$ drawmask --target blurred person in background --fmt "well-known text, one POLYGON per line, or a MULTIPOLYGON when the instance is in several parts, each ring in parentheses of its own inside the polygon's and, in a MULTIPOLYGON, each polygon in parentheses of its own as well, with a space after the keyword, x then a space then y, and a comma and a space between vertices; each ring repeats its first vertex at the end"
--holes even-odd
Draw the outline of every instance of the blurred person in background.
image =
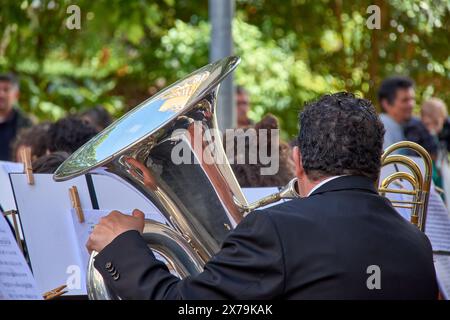
POLYGON ((21 160, 20 154, 22 149, 26 147, 31 147, 31 159, 32 161, 46 154, 47 152, 47 135, 51 124, 48 122, 44 122, 21 130, 12 144, 11 160, 16 162, 20 162, 21 160))
MULTIPOLYGON (((434 139, 433 137, 425 126, 420 119, 413 117, 404 125, 404 140, 411 141, 416 143, 423 147, 430 155, 433 161, 437 159, 438 147, 437 139, 434 139)), ((415 152, 406 150, 405 154, 413 156, 418 156, 415 152)))
POLYGON ((32 162, 32 168, 34 173, 54 173, 59 166, 69 157, 69 153, 62 151, 58 151, 56 152, 44 155, 38 158, 32 162))
POLYGON ((448 116, 448 112, 447 107, 444 101, 438 98, 430 98, 423 103, 421 109, 421 118, 423 122, 429 131, 433 136, 437 136, 437 140, 439 141, 439 148, 442 150, 447 150, 447 152, 450 152, 450 120, 448 116))
POLYGON ((442 131, 447 119, 448 115, 447 108, 445 104, 441 99, 435 98, 431 98, 425 101, 424 101, 421 107, 421 119, 424 124, 430 133, 434 136, 438 136, 442 131))
POLYGON ((425 101, 424 101, 421 107, 421 119, 424 124, 436 143, 437 149, 435 158, 433 162, 433 181, 435 185, 443 189, 444 192, 441 195, 446 202, 448 207, 450 204, 450 168, 448 156, 448 153, 450 145, 450 125, 448 119, 448 114, 446 105, 441 99, 435 98, 431 98, 425 101))
MULTIPOLYGON (((258 136, 257 149, 251 148, 251 139, 245 138, 245 130, 252 127, 245 128, 242 134, 245 141, 245 158, 253 149, 257 155, 257 164, 252 164, 247 161, 243 164, 238 163, 238 158, 243 156, 236 151, 238 136, 235 137, 234 142, 235 149, 233 153, 233 158, 231 162, 231 166, 241 187, 280 187, 286 185, 295 175, 295 166, 291 154, 291 148, 285 141, 279 141, 279 169, 276 175, 261 175, 261 170, 264 166, 259 159, 260 149, 264 150, 263 152, 272 150, 271 143, 274 143, 270 139, 271 135, 270 130, 279 129, 278 119, 269 113, 260 121, 254 127, 258 136), (259 139, 262 133, 259 129, 267 129, 267 139, 259 139)), ((224 139, 224 147, 226 150, 226 139, 224 139)))
POLYGON ((23 128, 31 126, 32 124, 31 120, 20 110, 17 104, 19 96, 19 83, 17 78, 12 74, 0 74, 0 161, 10 161, 13 157, 11 154, 11 145, 19 131, 23 128))
POLYGON ((82 112, 80 116, 81 118, 89 123, 94 127, 100 132, 101 131, 110 125, 113 121, 113 119, 109 113, 103 106, 99 105, 82 112))
POLYGON ((71 154, 79 148, 97 134, 99 131, 86 121, 74 116, 69 116, 59 120, 51 125, 48 131, 47 146, 48 151, 51 153, 58 151, 64 151, 71 154))
MULTIPOLYGON (((434 161, 437 156, 437 144, 425 126, 419 118, 413 117, 413 109, 415 105, 415 97, 414 82, 410 79, 406 77, 395 76, 385 79, 380 86, 378 93, 378 99, 383 112, 380 117, 386 131, 383 144, 384 149, 397 142, 406 140, 414 142, 425 148, 431 156, 434 161)), ((416 156, 416 154, 408 151, 403 151, 399 152, 409 155, 416 156)))
POLYGON ((410 121, 415 103, 415 94, 413 81, 409 78, 396 76, 383 80, 378 91, 378 100, 383 113, 380 115, 380 119, 383 124, 386 131, 384 137, 383 149, 397 142, 405 140, 404 126, 410 121))
POLYGON ((248 113, 250 108, 250 104, 248 92, 241 86, 237 86, 236 89, 236 96, 237 118, 237 127, 239 128, 243 128, 248 127, 254 124, 252 120, 248 117, 248 113))

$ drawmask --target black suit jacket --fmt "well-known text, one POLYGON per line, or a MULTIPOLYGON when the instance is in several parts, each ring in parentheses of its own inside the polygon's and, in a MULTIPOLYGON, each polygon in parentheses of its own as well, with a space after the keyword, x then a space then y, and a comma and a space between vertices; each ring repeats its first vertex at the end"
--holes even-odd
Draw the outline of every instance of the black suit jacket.
POLYGON ((170 274, 164 264, 156 260, 138 232, 128 231, 119 236, 96 256, 95 265, 109 286, 124 298, 133 299, 364 299, 436 299, 438 292, 430 242, 425 235, 399 215, 387 200, 379 196, 371 179, 358 176, 343 176, 335 179, 321 186, 308 197, 291 201, 249 214, 227 237, 220 251, 206 264, 202 273, 180 280, 170 274), (369 289, 367 284, 376 284, 377 271, 371 268, 379 268, 379 289, 369 289))

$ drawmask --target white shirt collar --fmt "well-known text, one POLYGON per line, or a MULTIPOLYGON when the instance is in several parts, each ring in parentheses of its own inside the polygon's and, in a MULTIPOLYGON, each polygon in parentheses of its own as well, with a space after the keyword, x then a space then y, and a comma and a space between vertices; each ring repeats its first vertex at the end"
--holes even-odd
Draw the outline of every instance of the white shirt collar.
POLYGON ((337 176, 333 176, 321 181, 311 189, 307 196, 308 197, 316 190, 323 185, 335 179, 343 176, 344 175, 339 175, 337 176))

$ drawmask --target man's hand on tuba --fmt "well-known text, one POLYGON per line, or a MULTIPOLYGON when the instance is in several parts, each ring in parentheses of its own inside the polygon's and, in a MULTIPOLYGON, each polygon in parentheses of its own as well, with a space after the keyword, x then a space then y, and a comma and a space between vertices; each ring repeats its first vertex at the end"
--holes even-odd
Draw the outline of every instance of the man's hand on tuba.
POLYGON ((144 213, 136 209, 132 213, 132 215, 126 215, 118 211, 113 211, 105 217, 101 218, 99 224, 96 225, 86 244, 86 246, 89 252, 95 251, 100 252, 118 236, 126 231, 135 230, 142 233, 144 228, 144 213))

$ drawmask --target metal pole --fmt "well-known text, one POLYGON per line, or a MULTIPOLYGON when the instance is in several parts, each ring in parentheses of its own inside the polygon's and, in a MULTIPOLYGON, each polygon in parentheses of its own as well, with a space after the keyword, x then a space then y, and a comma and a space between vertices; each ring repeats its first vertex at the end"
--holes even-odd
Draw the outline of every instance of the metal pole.
MULTIPOLYGON (((211 30, 210 53, 209 59, 212 62, 233 54, 232 25, 232 21, 235 7, 234 0, 209 0, 209 17, 211 24, 211 30)), ((217 118, 219 126, 219 129, 223 131, 228 128, 232 128, 236 127, 236 113, 233 80, 233 75, 229 75, 221 84, 218 100, 217 118)))

